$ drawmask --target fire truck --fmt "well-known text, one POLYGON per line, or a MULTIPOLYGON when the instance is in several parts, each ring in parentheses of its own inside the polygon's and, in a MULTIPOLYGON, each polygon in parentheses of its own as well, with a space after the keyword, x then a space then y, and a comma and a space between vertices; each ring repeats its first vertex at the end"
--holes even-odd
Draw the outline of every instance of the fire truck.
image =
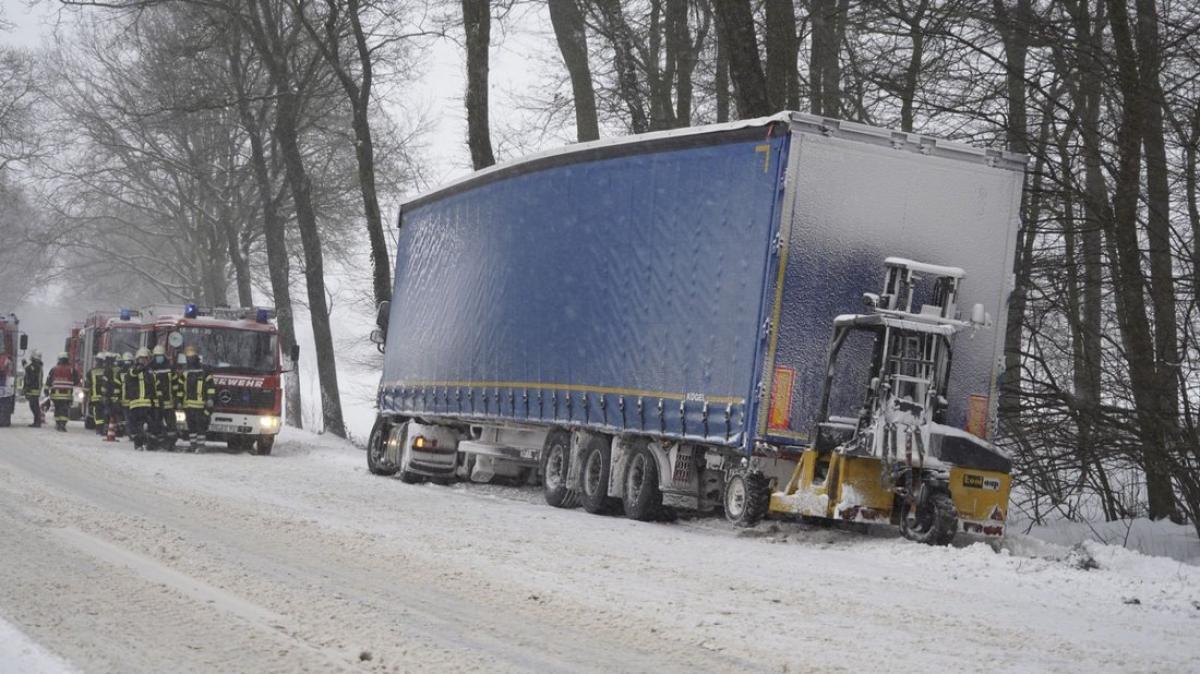
POLYGON ((18 376, 20 372, 19 353, 27 349, 27 335, 21 334, 19 328, 19 321, 16 315, 11 313, 6 315, 0 315, 0 427, 10 426, 18 391, 18 376))
MULTIPOLYGON (((68 361, 80 375, 81 381, 86 372, 83 368, 84 338, 84 323, 76 322, 71 326, 69 334, 64 344, 63 350, 68 356, 68 361)), ((82 387, 76 387, 73 394, 71 405, 68 410, 68 419, 73 420, 78 420, 83 417, 85 397, 82 387)), ((57 361, 52 355, 47 361, 47 368, 52 367, 57 361)))
MULTIPOLYGON (((94 366, 96 354, 103 352, 110 352, 118 354, 134 353, 143 346, 145 327, 139 311, 123 308, 118 311, 94 311, 86 317, 79 332, 78 360, 73 358, 83 378, 94 366)), ((94 427, 90 406, 90 400, 85 396, 80 405, 80 410, 86 427, 90 429, 94 427)))
MULTIPOLYGON (((230 448, 262 455, 270 454, 281 425, 283 375, 284 370, 274 309, 258 307, 244 308, 208 308, 190 304, 184 306, 153 306, 142 309, 145 332, 145 347, 164 346, 171 361, 183 364, 184 350, 189 346, 197 349, 205 366, 213 373, 216 393, 207 439, 226 442, 230 448)), ((290 354, 294 363, 298 355, 298 347, 292 345, 290 354)))

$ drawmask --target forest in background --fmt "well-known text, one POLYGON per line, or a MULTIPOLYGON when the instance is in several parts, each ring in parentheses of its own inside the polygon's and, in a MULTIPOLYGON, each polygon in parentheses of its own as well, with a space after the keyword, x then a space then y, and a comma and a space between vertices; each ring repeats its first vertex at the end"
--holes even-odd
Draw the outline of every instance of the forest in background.
MULTIPOLYGON (((295 339, 294 307, 310 314, 321 398, 320 430, 344 435, 325 265, 336 260, 360 271, 364 308, 387 299, 391 289, 387 207, 424 186, 426 117, 405 98, 432 44, 450 40, 464 54, 466 86, 459 97, 471 162, 478 169, 564 136, 578 141, 767 115, 787 108, 1005 149, 1030 156, 1009 313, 997 440, 1011 450, 1016 464, 1014 505, 1032 520, 1166 518, 1200 525, 1200 329, 1200 34, 1200 6, 1170 0, 69 0, 58 6, 72 37, 34 51, 0 46, 0 304, 11 305, 51 282, 87 297, 220 304, 273 301, 285 343, 295 339), (522 99, 518 133, 493 131, 489 64, 497 32, 527 21, 546 21, 556 60, 530 63, 541 79, 522 99)), ((299 424, 300 389, 289 385, 290 423, 299 424)))

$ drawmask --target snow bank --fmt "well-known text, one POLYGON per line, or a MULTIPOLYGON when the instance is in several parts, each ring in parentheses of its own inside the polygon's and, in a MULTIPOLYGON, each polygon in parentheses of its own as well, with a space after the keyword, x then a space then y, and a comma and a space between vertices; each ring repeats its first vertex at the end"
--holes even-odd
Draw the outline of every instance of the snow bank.
POLYGON ((1122 520, 1110 522, 1079 522, 1059 521, 1030 527, 1028 522, 1010 522, 1010 531, 1027 531, 1030 537, 1053 545, 1069 547, 1085 544, 1098 544, 1120 550, 1135 551, 1145 555, 1169 558, 1200 567, 1200 539, 1191 525, 1180 525, 1167 521, 1152 521, 1142 518, 1131 520, 1122 520))
POLYGON ((74 672, 76 671, 60 658, 42 648, 11 624, 0 617, 0 671, 9 674, 45 674, 74 672))

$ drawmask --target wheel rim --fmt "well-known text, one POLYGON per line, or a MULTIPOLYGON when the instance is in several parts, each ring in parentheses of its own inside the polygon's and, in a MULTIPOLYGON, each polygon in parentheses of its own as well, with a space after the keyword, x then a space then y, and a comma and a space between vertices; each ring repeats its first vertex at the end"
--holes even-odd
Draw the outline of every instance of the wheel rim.
POLYGON ((629 470, 626 487, 626 492, 632 501, 637 501, 642 491, 646 477, 646 472, 645 457, 639 454, 632 459, 629 470))
POLYGON ((406 472, 411 462, 411 453, 412 449, 407 439, 408 433, 408 428, 406 423, 400 435, 401 449, 399 460, 399 469, 406 472))
POLYGON ((372 463, 377 466, 383 465, 384 443, 383 439, 384 434, 380 429, 376 429, 369 444, 370 458, 372 463))
POLYGON ((601 453, 598 451, 593 451, 589 456, 585 464, 584 485, 585 490, 588 495, 592 496, 599 492, 601 479, 602 470, 601 453))
POLYGON ((746 500, 746 490, 744 479, 740 476, 734 476, 726 487, 725 505, 727 513, 735 519, 741 516, 744 512, 746 500))
POLYGON ((545 481, 546 486, 552 490, 557 489, 563 485, 564 455, 563 445, 556 444, 551 447, 550 452, 547 458, 545 481))

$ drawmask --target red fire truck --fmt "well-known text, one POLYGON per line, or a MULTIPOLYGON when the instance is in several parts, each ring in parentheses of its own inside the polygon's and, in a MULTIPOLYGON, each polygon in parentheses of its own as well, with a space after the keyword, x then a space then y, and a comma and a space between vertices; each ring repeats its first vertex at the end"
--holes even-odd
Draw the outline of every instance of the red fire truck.
MULTIPOLYGON (((84 323, 76 322, 72 326, 65 342, 63 351, 68 354, 68 361, 80 375, 81 381, 85 374, 83 358, 84 348, 84 323)), ((68 418, 73 421, 82 418, 83 414, 85 396, 82 387, 75 387, 71 405, 68 410, 68 418)), ((46 362, 47 372, 57 361, 56 354, 49 354, 46 362)))
MULTIPOLYGON (((173 362, 181 362, 184 349, 191 345, 197 349, 205 366, 213 372, 216 389, 216 398, 209 426, 208 439, 227 442, 231 449, 248 450, 257 454, 270 454, 281 423, 283 366, 274 310, 269 308, 205 308, 190 304, 184 307, 147 306, 142 312, 146 330, 145 346, 163 345, 173 362)), ((290 354, 294 362, 299 350, 293 346, 290 354)))
POLYGON ((27 348, 27 336, 20 333, 18 317, 11 313, 7 315, 0 315, 0 427, 11 426, 11 418, 14 411, 18 389, 18 375, 21 371, 19 354, 27 348))

